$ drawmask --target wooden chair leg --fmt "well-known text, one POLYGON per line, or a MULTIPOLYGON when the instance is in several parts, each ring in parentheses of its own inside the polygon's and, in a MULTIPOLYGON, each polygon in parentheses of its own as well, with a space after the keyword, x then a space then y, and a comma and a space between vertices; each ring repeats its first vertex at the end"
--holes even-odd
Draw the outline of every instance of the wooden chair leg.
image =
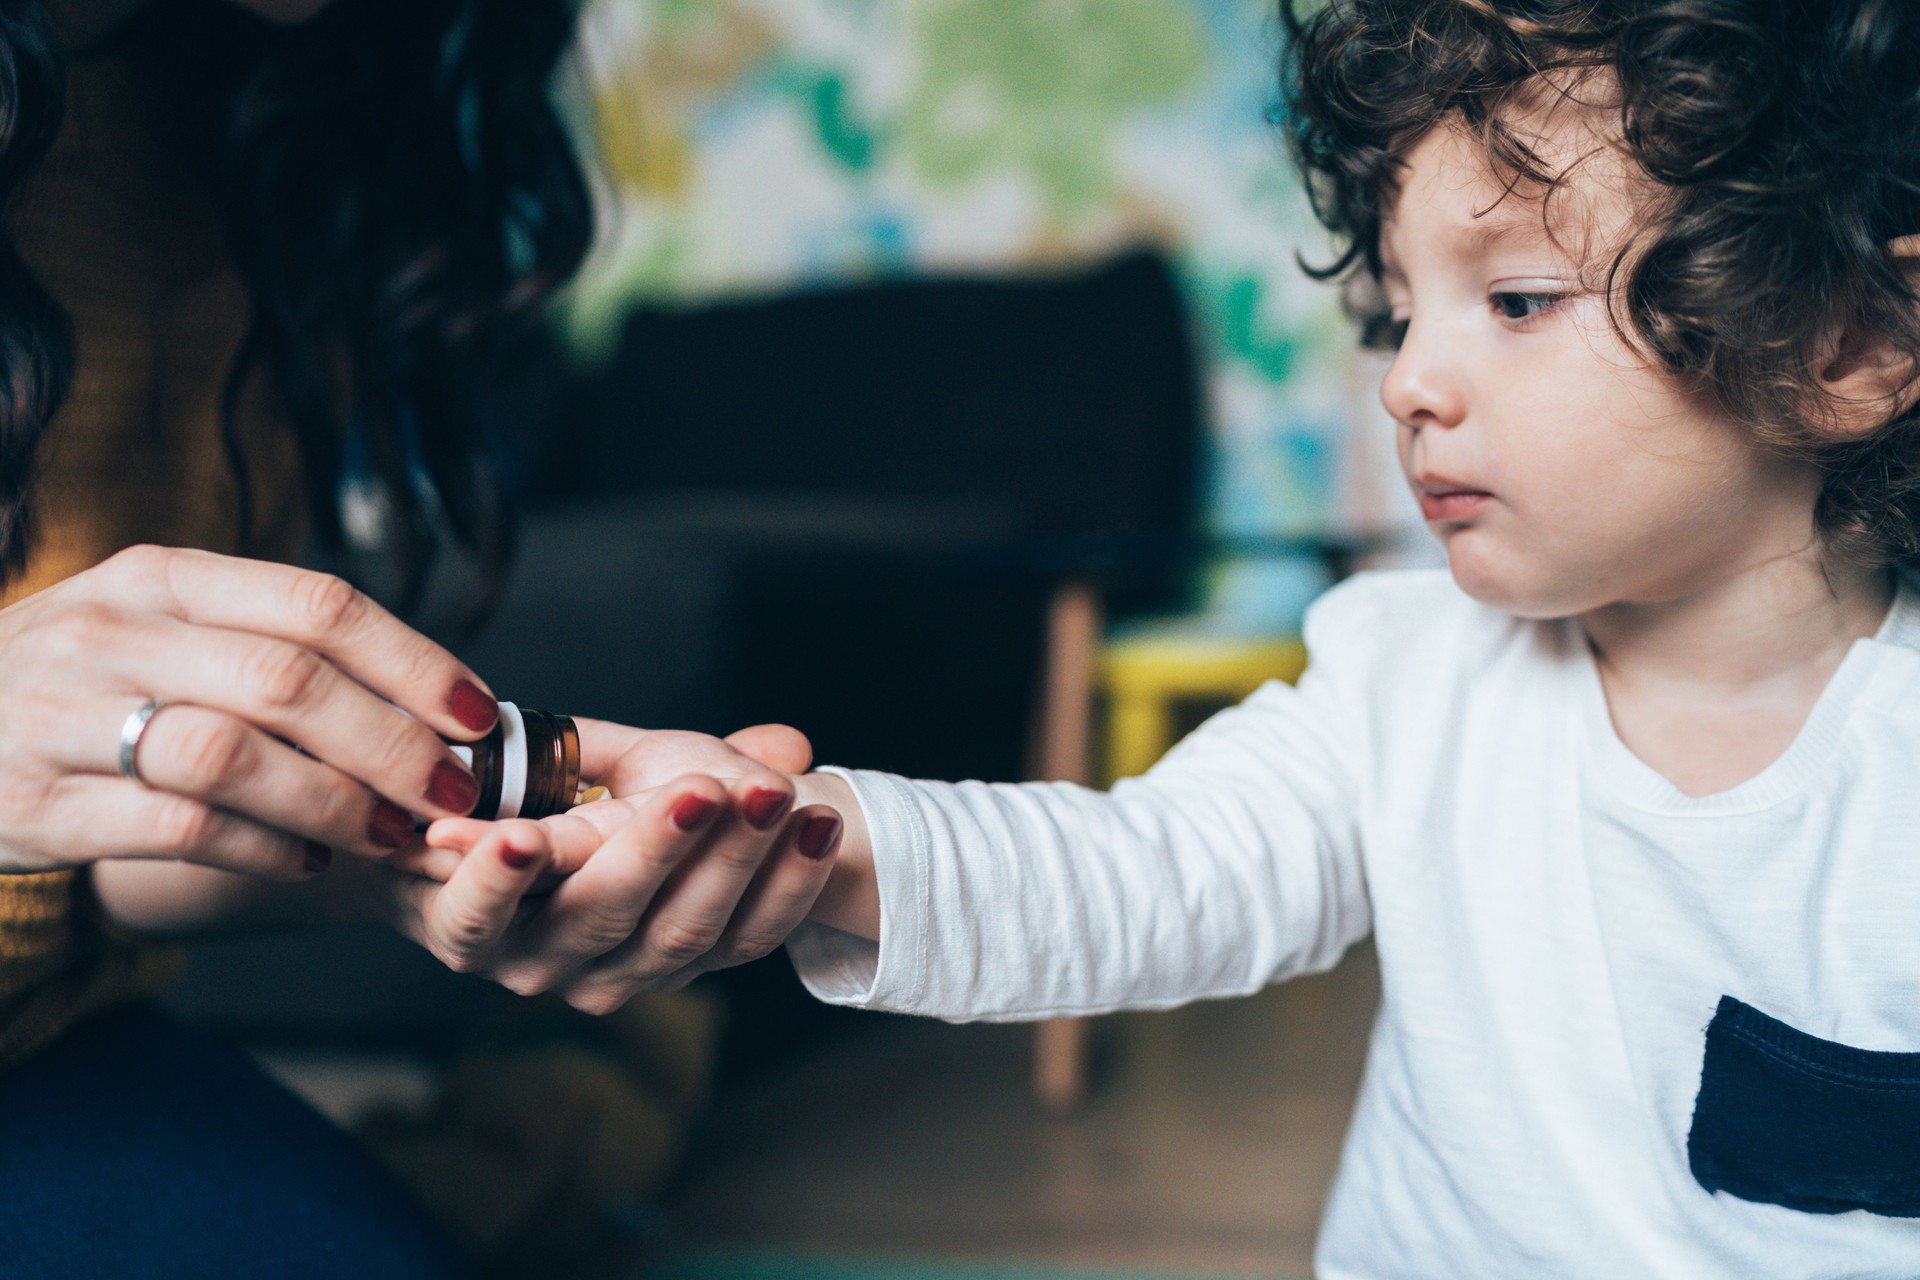
MULTIPOLYGON (((1033 777, 1049 781, 1092 782, 1092 715, 1101 627, 1099 593, 1088 583, 1067 583, 1057 589, 1049 605, 1042 711, 1033 777)), ((1065 1018, 1042 1022, 1036 1030, 1034 1077, 1035 1098, 1042 1106, 1055 1110, 1072 1109, 1084 1099, 1086 1088, 1087 1028, 1085 1020, 1065 1018)))
POLYGON ((1077 1108, 1086 1096, 1089 1021, 1082 1018, 1055 1018, 1039 1023, 1036 1028, 1034 1075, 1035 1100, 1048 1111, 1063 1112, 1077 1108))

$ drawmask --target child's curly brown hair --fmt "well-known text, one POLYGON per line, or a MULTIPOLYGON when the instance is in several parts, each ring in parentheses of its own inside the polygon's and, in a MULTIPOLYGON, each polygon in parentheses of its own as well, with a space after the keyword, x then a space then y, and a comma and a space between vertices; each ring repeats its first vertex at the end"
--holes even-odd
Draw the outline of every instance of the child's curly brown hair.
POLYGON ((1828 553, 1856 563, 1889 564, 1920 559, 1920 409, 1908 409, 1865 437, 1836 435, 1833 400, 1819 378, 1835 333, 1850 331, 1920 358, 1920 300, 1888 245, 1920 230, 1920 4, 1912 0, 1306 0, 1280 0, 1286 37, 1282 124, 1318 217, 1342 242, 1343 253, 1313 276, 1378 281, 1381 219, 1395 197, 1399 163, 1428 130, 1452 118, 1475 132, 1502 178, 1551 194, 1565 182, 1509 125, 1513 111, 1545 84, 1562 89, 1610 77, 1620 107, 1619 144, 1658 189, 1631 241, 1619 249, 1607 273, 1609 312, 1622 337, 1689 389, 1706 394, 1765 443, 1817 462, 1826 476, 1815 520, 1828 553))

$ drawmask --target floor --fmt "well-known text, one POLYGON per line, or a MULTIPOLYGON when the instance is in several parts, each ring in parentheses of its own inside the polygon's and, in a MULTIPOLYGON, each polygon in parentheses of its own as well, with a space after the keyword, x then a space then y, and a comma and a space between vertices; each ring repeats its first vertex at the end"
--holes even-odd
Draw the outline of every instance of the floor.
MULTIPOLYGON (((1287 1280, 1308 1276, 1315 1231, 1356 1090, 1379 980, 1374 954, 1363 945, 1329 974, 1300 979, 1249 998, 1095 1021, 1091 1096, 1069 1115, 1049 1115, 1031 1100, 1033 1028, 848 1015, 857 1030, 723 1088, 697 1127, 689 1158, 654 1227, 673 1243, 668 1252, 688 1277, 819 1274, 845 1277, 923 1275, 921 1270, 872 1270, 834 1260, 889 1259, 928 1264, 925 1276, 951 1276, 942 1263, 989 1264, 985 1274, 1025 1277, 1024 1268, 1287 1280)), ((418 1057, 300 1052, 262 1054, 266 1065, 344 1124, 372 1105, 424 1105, 433 1074, 418 1057)))
POLYGON ((1287 1277, 1308 1275, 1313 1237, 1356 1088, 1378 984, 1373 954, 1362 947, 1330 974, 1299 980, 1248 999, 1101 1020, 1096 1026, 1095 1089, 1085 1107, 1067 1116, 1047 1116, 1030 1101, 1031 1028, 905 1022, 721 1097, 700 1130, 690 1164, 668 1206, 678 1237, 694 1246, 920 1258, 979 1257, 1087 1268, 1136 1268, 1182 1275, 1287 1277))

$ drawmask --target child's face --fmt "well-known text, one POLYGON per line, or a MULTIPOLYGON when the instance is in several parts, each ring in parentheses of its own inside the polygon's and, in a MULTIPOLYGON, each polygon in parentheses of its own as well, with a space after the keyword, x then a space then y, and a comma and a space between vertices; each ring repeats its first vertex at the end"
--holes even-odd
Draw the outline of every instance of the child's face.
MULTIPOLYGON (((1599 292, 1613 248, 1632 227, 1641 204, 1623 161, 1610 148, 1588 160, 1552 202, 1561 249, 1546 235, 1540 202, 1520 191, 1505 199, 1477 141, 1453 127, 1431 131, 1410 153, 1399 197, 1382 231, 1383 284, 1401 342, 1380 394, 1396 422, 1401 465, 1461 587, 1480 601, 1522 617, 1572 616, 1617 603, 1655 603, 1677 599, 1810 543, 1819 478, 1810 466, 1761 452, 1737 423, 1697 398, 1684 395, 1613 334, 1599 292)), ((1561 110, 1558 118, 1535 122, 1542 156, 1560 163, 1604 146, 1588 114, 1561 110)))

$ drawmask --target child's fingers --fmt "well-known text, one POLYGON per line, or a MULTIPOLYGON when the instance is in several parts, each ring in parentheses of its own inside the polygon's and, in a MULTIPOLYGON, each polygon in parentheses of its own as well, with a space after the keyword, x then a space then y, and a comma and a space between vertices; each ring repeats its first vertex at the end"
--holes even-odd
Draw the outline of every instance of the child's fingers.
POLYGON ((464 848, 437 847, 423 843, 414 843, 381 860, 386 865, 394 870, 441 883, 449 881, 458 869, 464 857, 464 848))
MULTIPOLYGON (((577 806, 548 820, 554 822, 569 819, 583 822, 597 832, 603 840, 628 822, 651 791, 658 789, 651 788, 624 798, 606 796, 577 806)), ((666 785, 673 786, 699 775, 689 774, 666 785)))
POLYGON ((660 888, 691 853, 702 848, 710 830, 730 822, 728 792, 714 779, 696 776, 658 790, 571 875, 561 882, 513 950, 528 963, 521 967, 543 969, 547 985, 628 939, 660 888))
POLYGON ((773 770, 787 774, 804 774, 812 764, 812 747, 810 741, 798 730, 782 724, 761 724, 747 727, 727 736, 724 742, 745 756, 773 770))
POLYGON ((497 823, 465 856, 447 883, 420 896, 419 940, 455 972, 472 972, 490 955, 512 922, 522 898, 547 864, 547 840, 538 823, 522 819, 497 823))
POLYGON ((420 840, 412 843, 382 860, 394 869, 442 883, 451 880, 466 856, 497 824, 490 821, 463 817, 440 819, 429 825, 420 840))
POLYGON ((646 737, 648 731, 625 725, 573 715, 580 742, 582 776, 597 779, 609 772, 622 755, 646 737))
POLYGON ((640 977, 647 967, 642 934, 595 962, 563 990, 568 999, 591 1011, 615 1007, 641 987, 678 986, 699 974, 759 959, 777 949, 803 921, 828 880, 843 827, 839 813, 823 806, 812 806, 793 815, 776 846, 738 900, 718 942, 701 958, 672 975, 640 977))
MULTIPOLYGON (((549 833, 557 856, 563 845, 591 842, 594 846, 627 822, 636 810, 633 801, 610 798, 604 798, 538 820, 549 833)), ((428 843, 465 852, 497 826, 497 822, 470 818, 446 818, 437 820, 428 827, 425 836, 428 843)))
POLYGON ((497 822, 469 817, 451 817, 436 820, 429 825, 424 834, 425 842, 430 846, 465 853, 469 851, 489 832, 495 828, 497 822))
MULTIPOLYGON (((628 823, 636 809, 630 801, 607 799, 538 820, 546 838, 550 871, 557 876, 568 876, 582 867, 611 833, 628 823)), ((448 879, 460 856, 470 851, 499 823, 467 818, 449 818, 436 821, 426 831, 426 843, 433 854, 412 854, 405 861, 389 858, 392 865, 440 880, 448 879)))
POLYGON ((632 800, 603 799, 542 820, 542 826, 547 831, 552 851, 552 871, 561 876, 571 875, 580 870, 612 835, 632 822, 639 810, 639 796, 632 800))

